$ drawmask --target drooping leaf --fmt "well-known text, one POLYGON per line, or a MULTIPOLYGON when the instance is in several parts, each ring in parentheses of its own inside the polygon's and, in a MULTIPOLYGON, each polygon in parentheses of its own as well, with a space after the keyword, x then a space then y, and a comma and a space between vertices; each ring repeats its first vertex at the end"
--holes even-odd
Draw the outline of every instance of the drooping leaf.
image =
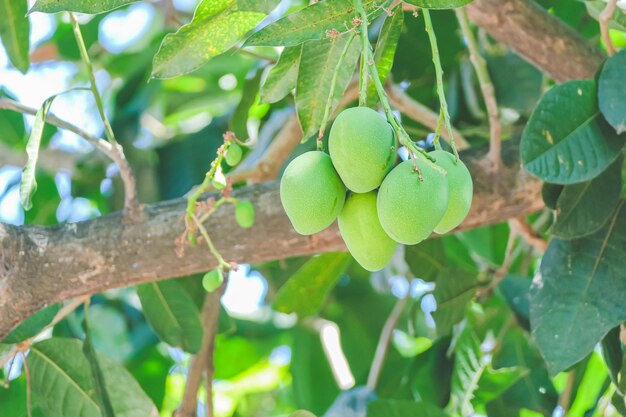
POLYGON ((413 276, 419 279, 430 282, 435 281, 440 272, 445 269, 448 264, 448 260, 445 251, 443 239, 427 239, 419 244, 405 247, 405 259, 413 276))
POLYGON ((27 72, 30 64, 29 57, 29 49, 30 43, 29 39, 30 31, 30 24, 29 19, 25 17, 27 10, 27 0, 0 0, 0 38, 8 56, 14 66, 23 73, 27 72))
MULTIPOLYGON (((23 144, 24 137, 26 132, 24 120, 24 116, 22 114, 8 110, 0 110, 0 142, 8 145, 12 147, 23 144)), ((16 97, 2 87, 0 87, 0 98, 7 98, 15 100, 16 97)))
MULTIPOLYGON (((327 38, 327 31, 335 30, 342 33, 353 26, 352 20, 355 16, 353 0, 322 0, 294 13, 288 15, 252 35, 244 44, 248 46, 294 46, 310 40, 321 40, 327 38)), ((391 4, 391 0, 364 0, 363 4, 371 20, 383 13, 385 8, 391 4)))
POLYGON ((59 304, 52 304, 29 317, 12 330, 2 341, 2 343, 11 344, 22 342, 36 335, 44 329, 47 325, 51 323, 62 305, 59 304))
POLYGON ((200 349, 202 338, 203 330, 198 310, 189 294, 174 280, 165 280, 141 285, 137 287, 137 293, 140 299, 146 318, 161 339, 172 346, 180 347, 189 353, 195 353, 200 349))
MULTIPOLYGON (((384 86, 386 79, 392 68, 397 47, 404 23, 404 14, 399 4, 395 9, 392 10, 392 15, 386 17, 380 32, 379 38, 376 44, 376 48, 374 54, 374 61, 377 67, 381 82, 384 86)), ((367 92, 367 102, 368 106, 373 106, 378 102, 378 98, 376 89, 374 83, 370 80, 367 92)))
MULTIPOLYGON (((229 130, 235 133, 236 137, 243 141, 247 140, 248 136, 247 121, 248 123, 250 109, 255 103, 259 92, 262 73, 261 71, 257 71, 245 80, 242 89, 242 97, 233 114, 229 121, 229 130)), ((231 146, 231 150, 235 145, 240 146, 235 143, 235 144, 231 146)), ((239 161, 231 165, 235 166, 239 161)), ((228 161, 228 153, 227 155, 227 163, 228 161)))
POLYGON ((54 13, 66 11, 76 12, 90 14, 97 14, 107 12, 131 3, 138 1, 139 0, 37 0, 29 12, 29 14, 35 12, 54 13))
POLYGON ((296 109, 301 126, 304 133, 303 140, 307 140, 318 132, 325 112, 325 108, 330 96, 333 95, 332 108, 336 107, 348 84, 353 74, 360 51, 360 43, 354 40, 350 33, 333 39, 327 39, 305 43, 302 48, 296 91, 296 109), (335 90, 331 92, 333 80, 336 72, 335 90), (347 49, 342 63, 338 64, 347 46, 347 49))
POLYGON ((197 7, 192 22, 179 29, 176 33, 166 35, 153 61, 152 77, 159 78, 170 78, 188 73, 199 68, 212 58, 228 50, 244 35, 258 24, 267 15, 263 11, 273 4, 277 5, 279 1, 261 2, 258 8, 247 2, 231 0, 203 0, 197 7))
POLYGON ((420 401, 392 400, 376 400, 369 404, 366 417, 448 417, 449 415, 442 409, 432 404, 426 402, 420 401))
MULTIPOLYGON (((606 0, 588 0, 584 2, 588 12, 593 18, 597 20, 602 12, 606 7, 607 3, 606 0)), ((626 15, 620 8, 616 8, 614 12, 612 17, 609 22, 609 28, 620 30, 626 32, 626 15)))
POLYGON ((297 313, 300 318, 317 313, 320 309, 328 294, 345 271, 351 260, 348 253, 326 253, 313 258, 301 267, 279 290, 274 300, 273 308, 284 313, 297 313))
POLYGON ((296 86, 302 46, 298 46, 286 47, 283 51, 277 63, 269 72, 265 81, 260 90, 261 101, 265 103, 274 103, 279 101, 288 95, 296 86))
POLYGON ((456 268, 447 268, 438 273, 434 295, 437 304, 437 308, 433 315, 437 328, 437 335, 442 336, 450 334, 452 327, 463 319, 467 305, 473 298, 478 288, 478 282, 475 276, 463 270, 456 268))
POLYGON ((618 156, 624 144, 624 137, 616 135, 612 129, 604 123, 596 106, 596 85, 594 80, 570 81, 556 86, 545 94, 531 116, 522 136, 521 145, 521 158, 525 169, 542 180, 557 184, 571 184, 585 181, 593 178, 605 170, 618 156))
POLYGON ((94 390, 94 396, 100 409, 102 417, 115 417, 109 394, 107 390, 103 372, 99 362, 99 359, 93 345, 89 329, 87 309, 85 311, 85 318, 83 324, 83 329, 85 333, 85 341, 84 339, 82 350, 88 362, 91 373, 94 390))
POLYGON ((27 211, 32 208, 32 198, 37 189, 36 174, 36 169, 42 137, 45 125, 45 120, 51 105, 56 96, 52 96, 44 101, 41 107, 37 112, 26 148, 28 158, 22 172, 20 187, 20 200, 23 208, 27 211))
MULTIPOLYGON (((622 50, 607 60, 602 69, 598 83, 598 97, 600 110, 606 119, 617 132, 619 134, 626 132, 626 100, 623 99, 626 95, 626 85, 624 82, 624 74, 626 71, 626 50, 622 50)), ((626 14, 621 13, 622 17, 623 15, 626 21, 626 14)))
POLYGON ((511 108, 516 110, 524 114, 529 114, 534 108, 541 96, 543 83, 543 75, 538 69, 512 52, 501 56, 486 56, 489 73, 495 89, 497 102, 499 106, 511 108))
POLYGON ((597 231, 606 223, 613 213, 620 197, 621 185, 621 161, 617 161, 600 175, 592 180, 577 184, 569 185, 564 188, 557 201, 557 219, 550 232, 556 237, 562 239, 573 239, 582 237, 597 231))
POLYGON ((593 234, 580 239, 565 241, 554 238, 545 254, 541 264, 541 275, 536 278, 531 289, 531 326, 533 335, 552 375, 569 367, 584 358, 609 331, 626 319, 626 312, 623 308, 623 295, 626 291, 626 271, 623 267, 623 260, 626 253, 626 204, 622 201, 605 227, 593 234))
POLYGON ((430 9, 449 9, 461 7, 466 5, 472 2, 474 0, 405 0, 409 3, 415 5, 419 7, 430 9))
MULTIPOLYGON (((83 354, 80 340, 58 338, 51 338, 32 345, 27 360, 31 382, 32 396, 47 417, 101 417, 101 412, 96 399, 87 358, 83 354)), ((106 384, 106 388, 110 395, 114 412, 117 417, 157 417, 157 412, 151 401, 124 367, 109 358, 99 355, 99 359, 106 384)))

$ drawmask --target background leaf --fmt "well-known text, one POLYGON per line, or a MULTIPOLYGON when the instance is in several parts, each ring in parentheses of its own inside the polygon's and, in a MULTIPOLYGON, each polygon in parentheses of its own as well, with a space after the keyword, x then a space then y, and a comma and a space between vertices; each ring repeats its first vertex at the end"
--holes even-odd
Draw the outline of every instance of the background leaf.
POLYGON ((82 350, 89 364, 95 393, 94 395, 99 406, 102 417, 115 417, 115 415, 108 392, 106 388, 106 384, 102 370, 95 350, 93 346, 89 329, 87 309, 85 311, 85 318, 83 322, 83 327, 85 334, 85 338, 82 350))
MULTIPOLYGON (((626 50, 622 50, 615 55, 609 58, 604 65, 600 74, 598 82, 598 97, 600 110, 606 119, 617 132, 619 134, 626 132, 626 102, 624 98, 626 95, 626 85, 624 82, 624 75, 626 72, 626 50)), ((626 14, 621 13, 625 18, 626 14)))
POLYGON ((437 328, 437 334, 440 336, 450 334, 452 327, 463 319, 467 305, 473 298, 478 288, 478 282, 475 276, 463 270, 456 268, 446 268, 440 272, 437 278, 434 296, 437 303, 437 308, 433 315, 437 328))
POLYGON ((23 73, 27 72, 30 66, 29 57, 29 49, 30 43, 29 39, 30 31, 30 24, 29 20, 26 16, 27 10, 27 0, 0 0, 0 32, 0 38, 8 56, 14 66, 23 73))
POLYGON ((585 181, 595 177, 603 171, 617 158, 624 144, 624 138, 616 135, 608 126, 604 126, 596 106, 596 84, 591 79, 582 81, 573 81, 555 86, 545 94, 531 116, 522 136, 521 147, 521 158, 525 169, 542 180, 557 184, 570 184, 585 181))
POLYGON ((137 287, 137 293, 140 299, 146 318, 161 339, 172 346, 180 347, 189 353, 195 353, 200 349, 203 332, 198 310, 189 294, 174 280, 165 280, 141 285, 137 287))
POLYGON ((444 410, 425 402, 419 401, 383 400, 376 400, 369 404, 367 411, 367 417, 445 417, 449 415, 444 410))
POLYGON ((2 341, 2 343, 13 344, 22 342, 36 335, 44 329, 47 325, 51 323, 62 305, 58 304, 53 304, 37 312, 25 320, 12 330, 2 341))
POLYGON ((461 7, 468 4, 472 2, 472 0, 405 0, 409 3, 415 5, 419 7, 430 9, 449 9, 461 7))
POLYGON ((279 60, 275 66, 271 68, 261 88, 260 94, 262 103, 274 103, 279 101, 288 95, 296 86, 302 46, 298 46, 286 47, 281 54, 279 60))
POLYGON ((97 14, 106 12, 134 2, 139 0, 37 0, 29 12, 30 13, 36 12, 53 13, 67 11, 91 14, 97 14))

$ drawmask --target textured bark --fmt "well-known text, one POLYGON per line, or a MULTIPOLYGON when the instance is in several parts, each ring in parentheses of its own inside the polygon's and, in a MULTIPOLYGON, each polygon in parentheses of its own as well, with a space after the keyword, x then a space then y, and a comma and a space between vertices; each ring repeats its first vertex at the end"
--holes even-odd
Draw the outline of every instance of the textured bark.
POLYGON ((557 18, 549 14, 532 0, 474 0, 467 8, 470 19, 485 30, 495 39, 509 46, 520 55, 559 82, 576 79, 592 78, 605 57, 584 38, 557 18))
MULTIPOLYGON (((175 241, 183 232, 186 200, 181 199, 145 207, 143 220, 133 223, 123 222, 119 213, 87 221, 48 228, 32 226, 17 227, 0 224, 0 336, 30 314, 46 305, 74 297, 156 280, 178 277, 209 270, 216 265, 206 247, 186 248, 183 258, 177 258, 175 241)), ((346 250, 335 226, 315 236, 301 236, 293 230, 279 202, 278 183, 272 182, 244 188, 235 193, 238 198, 249 200, 255 205, 256 219, 252 229, 241 229, 234 219, 232 206, 223 206, 209 220, 206 226, 212 238, 225 258, 240 263, 253 263, 330 251, 346 250)), ((470 214, 461 228, 465 229, 496 223, 535 211, 542 207, 539 182, 520 170, 517 147, 509 146, 506 153, 509 168, 503 174, 496 190, 493 178, 475 151, 463 153, 463 158, 471 169, 475 184, 475 200, 470 214)))

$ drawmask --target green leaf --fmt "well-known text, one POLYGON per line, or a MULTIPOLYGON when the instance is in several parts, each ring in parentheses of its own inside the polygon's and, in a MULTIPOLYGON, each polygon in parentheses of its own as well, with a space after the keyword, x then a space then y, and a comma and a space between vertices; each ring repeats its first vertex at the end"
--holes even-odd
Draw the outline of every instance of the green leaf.
POLYGON ((38 334, 49 324, 50 324, 58 312, 61 306, 60 304, 53 304, 37 312, 25 320, 12 330, 2 341, 2 343, 13 344, 22 342, 38 334))
POLYGON ((289 417, 315 417, 315 415, 305 410, 298 410, 290 415, 289 417))
POLYGON ((570 239, 579 238, 595 232, 605 225, 613 213, 619 201, 621 188, 621 170, 622 160, 615 163, 606 171, 592 180, 564 187, 557 202, 557 216, 556 221, 550 231, 556 237, 562 239, 570 239))
POLYGON ((606 226, 592 235, 579 239, 567 241, 555 239, 550 243, 541 263, 541 275, 535 279, 530 292, 532 333, 546 361, 549 370, 552 375, 568 368, 582 359, 593 350, 596 344, 613 328, 626 319, 626 312, 623 308, 623 296, 626 292, 626 271, 623 267, 623 261, 626 254, 626 204, 622 201, 606 226))
MULTIPOLYGON (((245 141, 248 137, 248 131, 247 124, 251 107, 255 104, 259 92, 262 73, 262 71, 257 71, 244 81, 242 89, 242 97, 233 114, 228 123, 229 127, 229 130, 233 132, 238 139, 245 141)), ((231 166, 235 166, 239 161, 238 159, 233 165, 229 162, 227 153, 226 158, 227 163, 231 166)), ((239 146, 236 142, 231 147, 239 146)))
POLYGON ((37 112, 26 148, 28 158, 22 172, 20 187, 20 200, 24 210, 29 211, 32 207, 32 198, 37 188, 36 175, 36 167, 38 160, 41 141, 45 125, 45 120, 51 105, 56 95, 45 100, 41 107, 37 112))
POLYGON ((612 381, 618 391, 621 391, 619 384, 620 378, 620 374, 624 361, 624 355, 621 348, 620 331, 620 326, 613 328, 602 340, 601 345, 602 355, 612 381))
POLYGON ((9 58, 14 66, 23 73, 27 72, 29 68, 30 24, 29 19, 25 16, 27 12, 27 0, 0 0, 0 32, 0 38, 9 58))
POLYGON ((442 409, 432 404, 421 401, 391 400, 377 400, 372 402, 368 405, 366 417, 448 417, 449 415, 442 409))
POLYGON ((436 324, 437 334, 440 336, 449 335, 453 326, 464 318, 467 305, 473 298, 478 288, 478 282, 475 276, 463 270, 456 268, 446 268, 439 273, 437 277, 434 295, 437 305, 437 310, 432 314, 436 324))
MULTIPOLYGON (((22 147, 26 132, 24 120, 24 116, 20 113, 9 110, 0 110, 0 141, 7 144, 12 147, 22 147)), ((9 92, 4 87, 0 87, 0 98, 8 98, 14 100, 17 98, 9 92)))
POLYGON ((83 329, 85 333, 85 338, 82 350, 89 363, 95 394, 95 397, 103 417, 115 417, 115 415, 108 392, 106 388, 106 384, 102 370, 95 350, 92 343, 89 330, 87 308, 85 311, 85 318, 83 322, 83 329))
MULTIPOLYGON (((292 46, 300 44, 306 41, 327 39, 327 31, 335 30, 341 33, 346 32, 346 28, 353 27, 352 20, 355 15, 353 0, 321 0, 301 10, 286 16, 255 33, 245 42, 245 46, 292 46)), ((364 0, 363 4, 371 20, 380 15, 391 2, 390 0, 364 0)))
POLYGON ((273 302, 273 309, 285 313, 297 313, 300 318, 314 314, 319 311, 329 293, 343 274, 351 261, 351 257, 346 253, 326 253, 311 259, 305 264, 280 288, 273 302))
POLYGON ((140 299, 146 318, 161 339, 172 346, 180 347, 189 353, 195 353, 200 349, 202 338, 203 330, 198 310, 189 294, 174 280, 165 280, 141 285, 137 287, 137 293, 140 299))
POLYGON ((448 261, 445 251, 444 244, 442 239, 428 239, 416 245, 405 246, 405 259, 413 276, 422 280, 430 282, 435 281, 440 272, 446 268, 448 261))
POLYGON ((338 104, 353 74, 360 52, 360 43, 356 41, 351 42, 342 63, 338 67, 338 62, 343 54, 348 42, 354 38, 347 34, 333 39, 327 39, 305 43, 302 48, 296 92, 296 109, 301 126, 304 133, 303 141, 317 134, 322 122, 326 105, 331 95, 333 96, 332 109, 338 104), (331 92, 331 83, 337 71, 335 90, 331 92))
POLYGON ((46 417, 34 403, 32 406, 32 416, 28 414, 27 403, 27 384, 24 372, 20 377, 11 381, 9 387, 0 387, 0 409, 3 412, 2 416, 13 417, 46 417))
POLYGON ((153 61, 152 78, 170 78, 188 73, 199 68, 212 58, 230 49, 243 36, 257 25, 267 15, 262 10, 267 10, 267 5, 278 5, 278 0, 262 2, 259 8, 251 7, 249 2, 230 0, 204 0, 198 5, 191 23, 183 26, 176 33, 166 35, 153 61))
POLYGON ((604 124, 596 105, 596 84, 591 80, 569 82, 555 86, 546 93, 532 114, 522 136, 521 147, 521 158, 525 169, 542 180, 557 184, 572 184, 592 179, 602 172, 617 158, 624 144, 624 137, 617 136, 610 128, 604 124))
POLYGON ((394 346, 403 357, 408 358, 412 358, 425 352, 431 348, 433 344, 433 341, 427 337, 414 337, 400 330, 396 329, 393 333, 393 337, 392 341, 394 346))
POLYGON ((275 103, 281 100, 289 94, 296 86, 298 75, 298 71, 302 46, 285 47, 277 63, 269 72, 265 81, 260 89, 261 102, 266 103, 275 103))
POLYGON ((608 378, 608 372, 606 366, 601 357, 597 352, 593 352, 590 357, 586 367, 584 370, 584 375, 576 391, 576 395, 567 413, 572 416, 584 416, 588 410, 593 410, 597 405, 598 400, 604 392, 609 384, 608 378))
MULTIPOLYGON (((610 21, 609 22, 609 28, 614 29, 620 30, 626 32, 626 15, 620 8, 616 8, 610 21)), ((598 20, 600 13, 605 9, 607 4, 606 0, 589 0, 585 1, 585 5, 589 14, 595 19, 598 20)))
POLYGON ((564 188, 564 186, 562 185, 545 182, 542 186, 542 198, 546 207, 547 207, 556 211, 558 199, 560 195, 564 188))
POLYGON ((37 0, 28 13, 38 12, 51 13, 66 11, 76 12, 90 14, 97 14, 106 12, 137 1, 139 0, 37 0))
POLYGON ((497 102, 499 106, 510 108, 514 109, 524 114, 530 114, 541 97, 543 84, 543 74, 535 67, 524 60, 514 53, 508 53, 501 56, 486 56, 489 73, 495 89, 497 102))
POLYGON ((406 0, 406 2, 415 5, 419 7, 430 9, 449 9, 461 7, 468 4, 472 2, 472 0, 406 0))
MULTIPOLYGON (((619 134, 626 132, 626 99, 626 83, 624 83, 624 75, 626 72, 626 50, 622 50, 615 55, 609 58, 604 65, 600 74, 598 82, 598 97, 600 110, 606 119, 617 132, 619 134)), ((626 13, 621 15, 626 18, 626 13)))
MULTIPOLYGON (((374 54, 374 61, 378 69, 379 77, 383 86, 388 75, 391 72, 398 43, 404 23, 404 14, 400 4, 392 11, 392 15, 386 17, 381 30, 374 54)), ((373 81, 370 81, 367 91, 367 102, 368 106, 374 106, 378 101, 378 95, 373 81)))
MULTIPOLYGON (((32 396, 40 408, 44 410, 46 417, 101 417, 100 409, 97 402, 87 359, 83 354, 80 340, 58 338, 52 338, 32 345, 27 360, 31 382, 32 396)), ((116 417, 154 417, 159 414, 153 404, 130 374, 121 365, 106 357, 98 355, 104 377, 116 417)))

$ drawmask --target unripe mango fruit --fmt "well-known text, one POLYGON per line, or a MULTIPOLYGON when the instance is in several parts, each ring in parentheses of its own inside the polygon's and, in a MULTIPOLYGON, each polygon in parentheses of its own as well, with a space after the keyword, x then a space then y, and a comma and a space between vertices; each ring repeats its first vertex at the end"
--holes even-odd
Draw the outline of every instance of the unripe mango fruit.
POLYGON ((319 151, 310 151, 295 158, 287 167, 282 177, 280 185, 280 196, 282 204, 295 230, 302 235, 309 235, 320 232, 332 224, 342 209, 345 201, 346 189, 334 168, 330 158, 326 153, 319 151))
POLYGON ((347 188, 356 193, 363 193, 371 191, 378 187, 394 164, 395 156, 394 145, 395 141, 392 127, 375 111, 366 107, 354 107, 341 112, 333 123, 329 136, 329 152, 334 166, 347 188))
POLYGON ((385 267, 390 261, 398 244, 386 234, 379 221, 376 206, 377 197, 375 191, 363 194, 351 194, 346 201, 343 209, 338 217, 339 230, 351 254, 362 267, 370 271, 376 271, 385 267))
POLYGON ((391 238, 400 243, 410 245, 416 244, 424 240, 432 233, 443 217, 447 209, 449 197, 448 190, 448 183, 445 172, 428 161, 420 161, 419 166, 423 176, 423 181, 420 181, 412 160, 407 160, 399 165, 390 172, 384 180, 378 193, 377 204, 378 216, 384 230, 391 238))
POLYGON ((456 228, 466 217, 471 207, 473 195, 473 184, 470 172, 462 161, 456 161, 456 157, 450 153, 442 150, 436 150, 430 153, 436 160, 436 164, 447 171, 448 188, 449 196, 448 207, 444 216, 434 230, 437 234, 444 234, 456 228))

